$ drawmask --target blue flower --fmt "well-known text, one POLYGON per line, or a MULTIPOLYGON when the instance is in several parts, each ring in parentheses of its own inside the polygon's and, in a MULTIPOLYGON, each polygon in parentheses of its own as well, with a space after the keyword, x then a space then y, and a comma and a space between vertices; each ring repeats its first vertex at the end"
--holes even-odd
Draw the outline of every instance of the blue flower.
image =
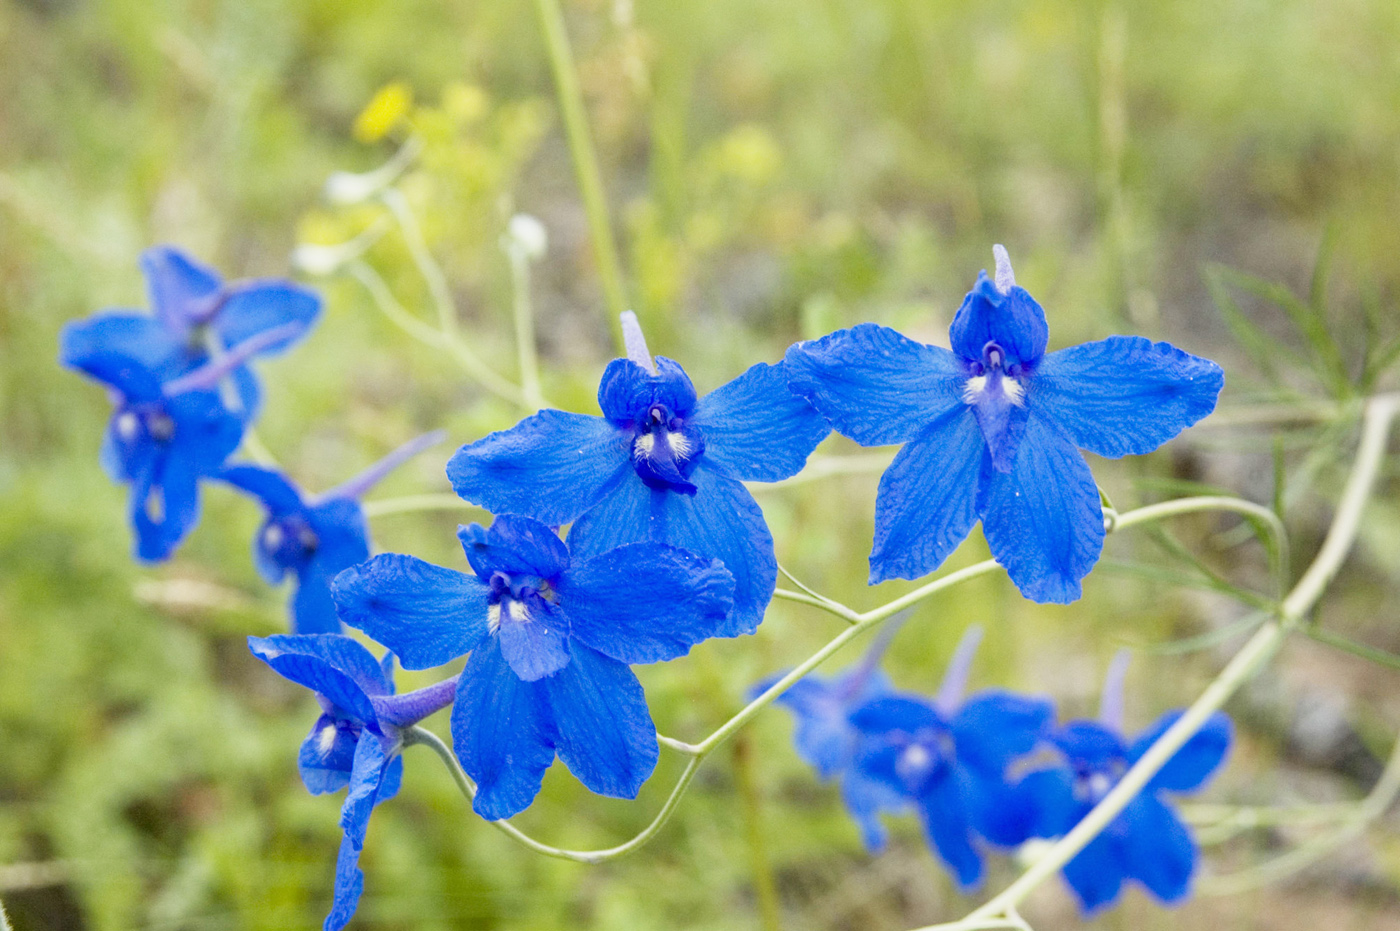
POLYGON ((437 432, 414 439, 339 487, 308 500, 284 474, 247 464, 229 467, 220 472, 221 479, 261 500, 268 514, 253 541, 254 564, 269 585, 277 585, 290 572, 298 584, 289 606, 294 634, 335 633, 342 631, 330 593, 330 581, 341 571, 370 558, 368 528, 358 498, 401 463, 441 440, 444 434, 437 432))
POLYGON ((981 692, 964 702, 960 699, 973 646, 961 648, 938 695, 932 702, 919 696, 896 694, 872 698, 849 715, 858 735, 853 767, 860 776, 877 784, 919 813, 927 838, 962 890, 977 886, 983 878, 983 864, 973 837, 1004 847, 1019 845, 1032 834, 1032 813, 1007 778, 1007 768, 1017 758, 1031 752, 1040 741, 1054 714, 1050 701, 993 690, 981 692))
POLYGON ((597 394, 603 417, 546 410, 460 449, 448 463, 448 476, 459 495, 496 513, 521 513, 555 526, 573 522, 568 544, 578 556, 596 556, 628 543, 664 543, 723 561, 736 582, 733 614, 716 634, 731 637, 756 630, 775 587, 777 568, 772 539, 760 509, 741 481, 777 481, 795 474, 829 430, 821 416, 787 390, 783 365, 757 364, 738 378, 701 398, 679 364, 660 356, 653 363, 632 315, 626 314, 630 358, 612 360, 605 370, 597 394))
POLYGON ((236 346, 218 360, 178 377, 168 379, 139 359, 93 345, 87 353, 72 353, 73 343, 65 340, 61 361, 109 387, 116 406, 106 431, 99 458, 113 480, 130 485, 129 515, 136 537, 136 558, 146 561, 165 560, 197 523, 199 512, 199 479, 216 475, 241 441, 246 419, 226 408, 218 388, 220 380, 272 340, 285 339, 297 325, 270 329, 236 346))
POLYGON ((839 432, 866 446, 905 444, 879 482, 870 584, 893 578, 918 578, 936 569, 980 520, 991 551, 1024 596, 1039 602, 1069 603, 1081 596, 1081 581, 1100 556, 1105 532, 1097 487, 1079 448, 1112 458, 1150 452, 1211 412, 1224 381, 1220 367, 1167 344, 1122 335, 1046 354, 1048 331, 1041 305, 1015 283, 1005 251, 998 245, 996 282, 982 273, 955 316, 950 331, 952 351, 915 342, 890 329, 867 323, 789 348, 785 359, 793 390, 811 401, 839 432))
POLYGON ((335 633, 301 636, 249 637, 250 650, 284 677, 314 691, 322 711, 299 751, 299 770, 305 786, 314 796, 349 788, 340 819, 344 835, 338 856, 333 906, 324 924, 325 931, 339 931, 352 917, 363 888, 363 875, 358 865, 373 807, 397 794, 402 780, 402 730, 449 704, 456 690, 455 678, 403 695, 394 695, 391 653, 380 663, 358 642, 335 633))
POLYGON ((642 688, 627 664, 656 662, 682 656, 695 644, 715 635, 731 608, 734 580, 718 561, 656 544, 632 544, 578 560, 548 526, 528 518, 501 514, 488 531, 478 524, 458 529, 474 577, 408 556, 388 553, 340 573, 331 587, 342 620, 388 646, 408 669, 432 668, 470 652, 452 714, 453 747, 465 770, 479 784, 473 810, 490 821, 509 817, 530 806, 556 753, 585 786, 600 794, 632 799, 654 769, 658 744, 642 688))
MULTIPOLYGON (((821 780, 839 779, 843 800, 861 832, 864 843, 872 853, 884 849, 886 833, 877 815, 882 811, 897 812, 905 807, 904 799, 881 784, 865 777, 852 766, 860 734, 850 720, 852 711, 872 699, 894 693, 893 687, 879 666, 880 659, 899 625, 891 620, 860 662, 838 675, 827 679, 810 675, 798 681, 776 699, 776 704, 786 707, 795 719, 794 744, 800 758, 812 766, 821 780)), ((786 674, 778 673, 756 684, 750 691, 750 698, 756 698, 771 687, 786 674)))
MULTIPOLYGON (((1163 903, 1177 903, 1188 896, 1198 853, 1188 828, 1176 816, 1163 794, 1200 790, 1223 763, 1233 737, 1230 718, 1217 712, 1189 739, 1108 827, 1067 864, 1062 872, 1086 915, 1112 905, 1119 897, 1124 880, 1135 879, 1163 903)), ((1031 772, 1021 781, 1019 792, 1035 813, 1033 835, 1050 838, 1061 836, 1077 825, 1181 715, 1181 710, 1170 711, 1128 744, 1121 736, 1121 671, 1105 688, 1105 707, 1099 721, 1070 721, 1052 735, 1051 741, 1064 757, 1060 765, 1031 772)))
MULTIPOLYGON (((124 311, 105 311, 66 326, 61 337, 64 358, 111 352, 132 358, 164 380, 189 373, 214 357, 269 330, 297 323, 283 338, 263 344, 258 354, 278 354, 304 336, 319 315, 321 304, 318 294, 280 278, 224 282, 216 272, 171 246, 156 246, 143 253, 139 262, 146 278, 153 315, 124 311)), ((249 368, 240 364, 231 371, 245 417, 257 408, 258 388, 249 368)))

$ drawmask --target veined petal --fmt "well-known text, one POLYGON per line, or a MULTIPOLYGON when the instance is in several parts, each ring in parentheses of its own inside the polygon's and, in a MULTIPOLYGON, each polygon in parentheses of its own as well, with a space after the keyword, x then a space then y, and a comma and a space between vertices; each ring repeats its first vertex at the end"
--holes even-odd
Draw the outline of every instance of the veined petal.
POLYGON ((1070 760, 1095 768, 1102 768, 1124 758, 1126 753, 1121 739, 1117 733, 1095 720, 1075 720, 1066 723, 1050 735, 1050 739, 1070 760))
POLYGON ((761 363, 753 366, 740 376, 701 398, 689 422, 699 428, 705 439, 705 461, 719 472, 736 480, 775 482, 789 477, 802 470, 811 451, 831 432, 825 418, 803 398, 789 390, 786 366, 761 363))
POLYGON ((567 644, 569 635, 569 620, 562 611, 552 608, 544 599, 533 599, 528 606, 516 600, 502 604, 502 616, 497 633, 501 653, 514 673, 526 682, 534 682, 557 673, 569 663, 570 656, 567 644))
POLYGON ((1127 866, 1124 859, 1121 841, 1121 828, 1112 827, 1092 840, 1063 868, 1063 875, 1080 903, 1082 912, 1087 916, 1111 905, 1119 898, 1127 866))
POLYGON ((1067 437, 1047 420, 1031 412, 1010 473, 984 472, 985 502, 982 508, 983 528, 992 553, 1025 598, 1042 603, 1070 603, 1082 595, 1080 580, 1091 570, 1101 554, 1104 536, 1102 511, 1097 487, 1084 459, 1067 437))
POLYGON ((262 349, 259 355, 274 355, 284 351, 307 334, 320 313, 321 299, 315 292, 287 281, 271 279, 258 281, 244 281, 232 286, 228 297, 214 319, 213 325, 220 334, 226 347, 231 347, 268 330, 294 322, 303 325, 299 331, 262 349))
POLYGON ((156 373, 161 378, 169 378, 185 373, 203 362, 206 357, 202 350, 192 350, 157 320, 149 315, 119 311, 99 313, 85 319, 70 322, 64 326, 60 334, 60 360, 63 364, 82 369, 86 361, 104 353, 127 357, 156 373))
POLYGON ((975 695, 965 703, 950 723, 960 761, 979 770, 983 774, 1000 779, 1008 765, 1017 757, 1029 753, 1040 741, 1053 721, 1054 707, 1050 700, 993 690, 975 695))
POLYGON ((307 519, 317 538, 317 546, 313 564, 329 577, 351 566, 369 559, 368 527, 362 507, 357 501, 344 498, 332 498, 307 509, 307 519))
POLYGON ((335 634, 277 635, 267 638, 249 637, 249 649, 282 676, 315 692, 361 723, 375 723, 377 718, 369 696, 389 694, 392 690, 386 681, 378 662, 362 645, 348 637, 335 634))
POLYGON ((816 341, 798 343, 788 349, 784 362, 791 390, 812 403, 836 431, 864 446, 890 445, 909 441, 931 422, 953 408, 962 406, 961 389, 968 376, 963 366, 950 351, 916 342, 889 328, 869 323, 831 334, 816 341))
MULTIPOLYGON (((1215 773, 1227 756, 1232 740, 1232 723, 1226 714, 1215 712, 1206 722, 1172 757, 1149 782, 1145 792, 1160 790, 1188 792, 1201 788, 1215 773)), ((1134 740, 1128 751, 1129 762, 1135 764, 1147 751, 1182 715, 1182 710, 1175 710, 1167 713, 1134 740)))
POLYGON ((602 418, 548 409, 525 419, 511 429, 489 435, 456 451, 447 466, 447 475, 458 495, 495 513, 523 514, 554 526, 573 521, 602 498, 624 470, 630 474, 630 436, 602 418))
POLYGON ((496 570, 512 576, 518 575, 533 576, 553 580, 568 567, 570 559, 568 549, 552 528, 536 520, 511 514, 500 514, 488 530, 477 524, 459 527, 458 536, 469 562, 478 576, 486 580, 496 570))
POLYGON ((1115 336, 1046 354, 1029 380, 1029 403, 1039 413, 1054 420, 1079 447, 1110 458, 1151 452, 1212 412, 1224 383, 1224 372, 1213 362, 1187 353, 1165 342, 1154 343, 1142 337, 1115 336))
POLYGON ((292 631, 296 634, 340 633, 343 629, 331 593, 331 584, 337 573, 326 571, 314 562, 299 574, 289 608, 292 631))
POLYGON ((217 477, 240 490, 257 498, 271 514, 278 515, 300 509, 303 505, 302 497, 296 487, 281 472, 252 465, 237 465, 222 469, 217 477))
POLYGON ((614 359, 608 364, 600 381, 597 398, 604 417, 616 425, 629 425, 637 421, 651 405, 657 403, 665 405, 673 415, 686 416, 696 407, 696 392, 692 382, 679 364, 670 359, 658 356, 654 360, 658 374, 652 375, 636 362, 625 358, 614 359))
POLYGON ((227 410, 223 405, 218 393, 213 391, 191 391, 166 400, 165 405, 176 426, 175 437, 171 444, 172 455, 182 459, 199 477, 213 477, 221 471, 226 460, 238 447, 244 433, 244 421, 227 410))
POLYGON ((1196 848, 1189 831, 1166 805, 1154 795, 1145 792, 1129 803, 1120 817, 1126 824, 1123 845, 1127 875, 1142 882, 1152 894, 1166 904, 1178 902, 1188 895, 1197 857, 1196 848))
POLYGON ((355 727, 346 721, 339 721, 328 715, 322 714, 300 747, 298 759, 299 773, 306 788, 313 796, 334 792, 348 785, 358 738, 355 727))
POLYGON ((957 312, 950 327, 950 340, 953 351, 964 359, 971 361, 981 360, 986 343, 993 342, 1002 348, 1008 366, 1033 366, 1042 358, 1048 342, 1048 328, 1043 309, 1024 288, 1014 285, 1004 295, 983 270, 957 312))
POLYGON ((480 579, 400 554, 384 554, 339 573, 330 586, 342 622, 360 629, 395 653, 406 669, 425 669, 441 665, 474 649, 487 635, 488 588, 480 579))
POLYGON ((140 264, 146 278, 150 301, 156 317, 174 334, 182 334, 192 325, 200 322, 197 312, 221 288, 222 280, 214 270, 198 262, 186 253, 171 246, 161 245, 146 250, 140 257, 140 264))
POLYGON ((692 646, 715 635, 729 613, 733 601, 734 579, 720 561, 668 546, 640 543, 624 545, 583 561, 562 575, 558 581, 559 602, 569 616, 573 637, 609 657, 624 663, 650 663, 673 659, 688 652, 692 646))
POLYGON ((346 837, 356 849, 362 849, 370 816, 377 801, 389 759, 381 740, 374 734, 365 731, 357 745, 346 799, 342 808, 340 822, 346 837))
POLYGON ((894 578, 916 579, 933 572, 966 537, 977 520, 978 491, 983 479, 986 446, 974 415, 963 405, 947 410, 907 443, 881 477, 876 505, 874 544, 870 558, 870 585, 894 578))
POLYGON ((338 853, 332 907, 323 925, 323 931, 339 931, 347 925, 353 916, 363 891, 364 879, 363 874, 358 865, 360 850, 351 843, 350 839, 347 835, 342 840, 338 853))
POLYGON ((526 809, 537 795, 544 774, 554 759, 555 727, 540 683, 525 683, 508 666, 494 637, 473 651, 463 672, 451 716, 453 747, 465 770, 479 785, 472 809, 487 821, 508 818, 526 809))
POLYGON ((593 792, 612 797, 633 798, 654 770, 659 753, 654 726, 641 685, 628 666, 603 655, 572 639, 568 644, 571 656, 570 665, 541 683, 557 728, 556 745, 558 754, 574 775, 593 792))
POLYGON ((668 544, 699 556, 719 559, 735 580, 734 605, 728 618, 712 635, 730 637, 756 630, 776 585, 777 568, 772 539, 757 503, 742 484, 712 471, 703 462, 690 476, 698 491, 692 496, 648 488, 636 476, 627 476, 611 494, 574 524, 567 539, 574 558, 589 558, 628 543, 651 542, 668 544))
POLYGON ((992 844, 1005 848, 1015 848, 1032 836, 1036 823, 1036 813, 1029 800, 1006 781, 1001 773, 991 773, 969 766, 957 765, 954 771, 967 813, 969 825, 977 834, 992 844))
POLYGON ((918 798, 917 804, 928 840, 948 868, 959 889, 968 890, 980 884, 983 877, 982 858, 972 844, 971 831, 965 799, 954 778, 933 779, 926 791, 918 798))

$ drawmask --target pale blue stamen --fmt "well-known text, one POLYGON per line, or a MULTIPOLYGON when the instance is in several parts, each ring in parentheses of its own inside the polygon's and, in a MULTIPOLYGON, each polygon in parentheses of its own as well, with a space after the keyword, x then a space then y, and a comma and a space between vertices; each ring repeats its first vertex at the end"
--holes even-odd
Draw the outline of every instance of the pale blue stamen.
POLYGON ((1126 649, 1119 649, 1115 654, 1108 668, 1101 696, 1099 720, 1107 728, 1118 733, 1122 733, 1124 705, 1123 695, 1126 672, 1131 659, 1131 652, 1126 649))
POLYGON ((1012 288, 1016 286, 1015 278, 1008 252, 1002 244, 994 244, 993 249, 995 264, 995 272, 994 283, 997 290, 1004 295, 1009 293, 1012 288))
POLYGON ((965 631, 945 672, 944 678, 934 702, 935 708, 946 718, 950 718, 962 703, 970 672, 971 665, 983 635, 983 628, 979 625, 972 625, 965 631))
POLYGON ((650 374, 654 376, 658 374, 657 369, 650 354, 636 314, 629 309, 620 315, 627 358, 641 366, 650 374))

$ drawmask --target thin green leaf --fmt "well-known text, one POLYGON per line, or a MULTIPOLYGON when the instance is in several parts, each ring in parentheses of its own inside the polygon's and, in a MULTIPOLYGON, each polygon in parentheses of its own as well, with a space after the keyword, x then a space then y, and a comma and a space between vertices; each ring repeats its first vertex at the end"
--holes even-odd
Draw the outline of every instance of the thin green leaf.
POLYGON ((1144 642, 1146 643, 1129 642, 1134 649, 1145 653, 1163 655, 1180 655, 1213 647, 1230 639, 1252 630, 1273 616, 1273 612, 1269 610, 1255 610, 1238 619, 1214 630, 1190 637, 1158 643, 1144 642))
POLYGON ((1310 638, 1339 650, 1352 654, 1367 660, 1392 669, 1400 669, 1400 656, 1350 639, 1342 635, 1331 632, 1319 627, 1308 627, 1303 630, 1310 638))

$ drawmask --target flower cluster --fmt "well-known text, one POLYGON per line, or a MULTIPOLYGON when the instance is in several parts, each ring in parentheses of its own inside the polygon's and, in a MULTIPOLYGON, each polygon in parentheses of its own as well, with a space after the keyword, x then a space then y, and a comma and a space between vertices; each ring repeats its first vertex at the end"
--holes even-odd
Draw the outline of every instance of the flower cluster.
MULTIPOLYGON (((980 628, 968 629, 935 697, 896 692, 877 667, 886 642, 877 643, 853 669, 829 680, 809 677, 778 699, 795 717, 794 742, 798 753, 824 779, 839 778, 842 799, 872 854, 887 844, 880 815, 916 811, 929 843, 961 889, 975 888, 983 878, 982 846, 1011 850, 1034 838, 1058 838, 1076 826, 1182 713, 1169 711, 1128 745, 1121 736, 1122 689, 1126 652, 1117 657, 1105 685, 1100 719, 1054 725, 1054 707, 1048 700, 989 689, 962 699, 980 628)), ((1135 879, 1163 903, 1176 903, 1188 895, 1197 855, 1195 843, 1162 794, 1199 790, 1222 764, 1231 742, 1230 719, 1217 712, 1168 762, 1107 828, 1067 864, 1062 873, 1087 915, 1116 902, 1125 879, 1135 879)), ((761 693, 775 679, 754 686, 761 693)))
MULTIPOLYGON (((458 496, 495 514, 492 524, 458 528, 470 574, 394 553, 374 556, 359 496, 397 465, 441 439, 422 436, 332 491, 310 497, 280 470, 230 462, 261 402, 251 359, 284 350, 302 336, 320 312, 315 294, 283 281, 224 282, 173 248, 154 248, 143 257, 154 315, 106 312, 65 329, 61 358, 111 388, 116 406, 101 458, 114 477, 131 486, 131 519, 140 559, 166 559, 197 521, 199 484, 213 477, 259 501, 267 515, 253 542, 254 564, 270 585, 292 576, 291 635, 249 640, 253 652, 281 675, 314 691, 322 712, 300 752, 302 779, 314 794, 348 787, 330 930, 349 921, 364 882, 358 864, 372 809, 398 792, 402 750, 421 719, 450 705, 453 752, 475 787, 473 809, 485 819, 506 819, 530 806, 556 756, 589 790, 632 798, 656 768, 659 741, 633 665, 675 660, 706 639, 755 633, 776 590, 777 560, 763 513, 743 483, 789 479, 833 428, 864 445, 905 444, 880 481, 870 583, 934 571, 980 519, 994 555, 1027 598, 1072 601, 1100 552, 1104 530, 1097 488, 1079 448, 1110 456, 1149 452, 1212 410, 1223 379, 1217 366, 1167 345, 1124 336, 1048 354, 1045 314, 1015 280, 1000 246, 995 281, 983 273, 952 321, 950 352, 869 323, 791 347, 778 364, 759 364, 703 396, 677 361, 651 356, 634 315, 622 315, 627 353, 604 369, 597 394, 601 416, 547 409, 458 449, 445 468, 458 496), (433 669, 466 657, 464 671, 406 696, 394 695, 392 657, 409 670, 433 669), (355 627, 391 651, 381 663, 340 625, 355 627)), ((1108 724, 1052 726, 1052 703, 997 690, 962 698, 976 639, 965 640, 937 697, 897 692, 877 667, 891 629, 862 664, 836 679, 807 678, 778 699, 798 716, 798 750, 825 778, 835 778, 872 851, 886 843, 882 814, 916 811, 935 850, 964 888, 982 880, 982 847, 1008 848, 1069 829, 1136 757, 1108 724), (1038 748, 1059 753, 1057 766, 1016 774, 1038 748)), ((1194 789, 1220 760, 1224 744, 1179 756, 1123 820, 1065 871, 1088 908, 1103 904, 1131 876, 1168 901, 1184 891, 1194 857, 1189 838, 1156 793, 1194 789)))

